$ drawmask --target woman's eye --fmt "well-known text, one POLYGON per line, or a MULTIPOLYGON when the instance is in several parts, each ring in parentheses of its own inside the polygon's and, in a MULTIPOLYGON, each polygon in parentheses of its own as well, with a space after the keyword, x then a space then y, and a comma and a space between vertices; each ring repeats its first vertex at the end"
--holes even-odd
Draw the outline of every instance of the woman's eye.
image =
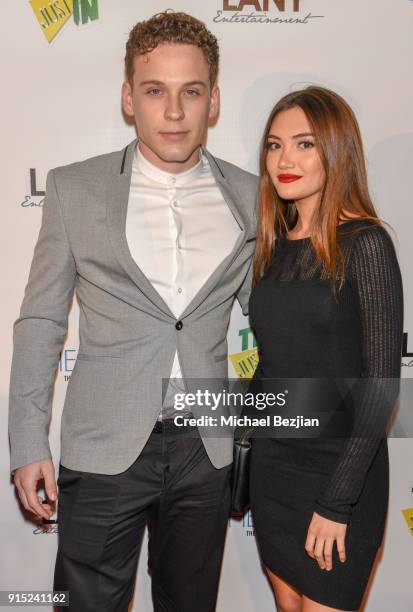
POLYGON ((313 142, 309 141, 303 141, 298 144, 299 148, 304 149, 308 149, 314 147, 315 145, 313 142))
POLYGON ((273 142, 267 142, 265 146, 266 149, 269 150, 274 150, 279 148, 281 146, 277 143, 273 142))

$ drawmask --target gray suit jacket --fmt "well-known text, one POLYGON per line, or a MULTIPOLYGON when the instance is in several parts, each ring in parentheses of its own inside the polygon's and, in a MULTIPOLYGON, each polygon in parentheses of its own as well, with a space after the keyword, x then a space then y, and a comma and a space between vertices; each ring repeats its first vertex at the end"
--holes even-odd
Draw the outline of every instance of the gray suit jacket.
MULTIPOLYGON (((17 467, 51 457, 48 436, 55 375, 67 330, 69 309, 76 288, 80 310, 78 355, 68 386, 61 421, 61 463, 68 468, 105 474, 121 473, 135 461, 149 437, 162 405, 162 378, 169 378, 174 352, 178 352, 184 378, 223 378, 227 376, 227 330, 231 309, 236 295, 246 315, 251 282, 251 260, 255 242, 257 177, 213 156, 204 148, 217 183, 242 231, 230 255, 225 258, 186 308, 177 327, 177 319, 132 258, 126 241, 125 226, 135 138, 125 149, 53 169, 48 172, 41 227, 19 316, 14 325, 14 347, 10 380, 9 423, 12 474, 17 467)), ((212 464, 219 469, 232 461, 232 439, 204 435, 203 442, 212 464)))

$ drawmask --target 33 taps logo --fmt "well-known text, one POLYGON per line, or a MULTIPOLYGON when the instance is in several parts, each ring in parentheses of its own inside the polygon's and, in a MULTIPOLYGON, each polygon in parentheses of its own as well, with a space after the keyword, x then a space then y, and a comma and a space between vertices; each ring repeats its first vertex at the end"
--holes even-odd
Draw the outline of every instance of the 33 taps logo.
POLYGON ((38 22, 49 44, 61 30, 64 25, 72 16, 76 25, 84 24, 90 21, 94 21, 99 18, 98 5, 98 0, 29 0, 38 22))

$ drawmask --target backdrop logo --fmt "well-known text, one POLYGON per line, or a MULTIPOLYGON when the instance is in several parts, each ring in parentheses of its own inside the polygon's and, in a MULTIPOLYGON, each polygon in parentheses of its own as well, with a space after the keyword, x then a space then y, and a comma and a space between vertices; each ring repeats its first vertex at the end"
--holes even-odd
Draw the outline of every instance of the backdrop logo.
MULTIPOLYGON (((409 529, 411 535, 413 535, 413 508, 402 509, 402 513, 409 529)), ((412 486, 411 491, 413 494, 413 488, 412 486)))
POLYGON ((311 12, 303 13, 301 5, 303 0, 222 0, 222 9, 218 10, 216 15, 213 19, 214 22, 221 23, 261 23, 272 24, 276 23, 299 24, 309 24, 311 19, 320 18, 325 17, 321 15, 313 15, 311 12))
POLYGON ((402 356, 406 360, 402 360, 402 367, 413 367, 413 352, 409 352, 408 347, 408 334, 406 331, 403 335, 403 339, 402 356))
POLYGON ((98 9, 98 0, 73 0, 73 11, 75 24, 79 25, 81 19, 83 25, 89 21, 94 21, 99 18, 98 9))
POLYGON ((252 517, 251 510, 247 510, 249 511, 247 513, 243 515, 242 521, 242 525, 244 529, 244 533, 248 536, 253 536, 255 535, 255 531, 252 517))
POLYGON ((36 173, 36 168, 30 168, 30 194, 26 194, 23 200, 20 205, 25 208, 32 207, 42 207, 45 195, 45 191, 38 188, 37 184, 36 173), (40 201, 35 199, 41 197, 40 201))
POLYGON ((241 351, 230 355, 230 360, 237 375, 241 378, 251 378, 255 371, 258 361, 258 352, 256 346, 256 341, 251 329, 249 328, 245 328, 238 331, 241 338, 241 351))
POLYGON ((73 371, 77 356, 77 349, 65 348, 61 353, 59 363, 59 370, 63 375, 65 382, 67 382, 70 380, 72 371, 73 371))
POLYGON ((98 0, 29 0, 38 22, 48 42, 52 41, 72 15, 76 25, 87 23, 89 21, 93 21, 99 19, 98 6, 98 0))
MULTIPOLYGON (((223 0, 223 11, 238 11, 243 10, 244 7, 254 7, 256 11, 268 11, 270 3, 276 7, 280 11, 286 11, 286 0, 261 0, 261 2, 258 0, 239 0, 239 2, 234 2, 230 0, 223 0)), ((300 0, 292 0, 291 4, 293 5, 292 10, 298 12, 300 5, 300 0)))
POLYGON ((413 508, 408 508, 410 509, 406 509, 402 510, 405 519, 411 534, 412 536, 413 534, 413 508))
POLYGON ((49 535, 58 534, 58 526, 57 528, 58 520, 56 519, 42 519, 42 526, 38 527, 33 530, 33 535, 49 535))

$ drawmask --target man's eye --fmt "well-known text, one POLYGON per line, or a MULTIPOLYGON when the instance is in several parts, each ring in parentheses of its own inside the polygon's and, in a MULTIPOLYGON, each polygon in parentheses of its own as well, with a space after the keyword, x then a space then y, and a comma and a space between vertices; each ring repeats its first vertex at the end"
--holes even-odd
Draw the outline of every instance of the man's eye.
POLYGON ((162 91, 158 88, 153 88, 147 91, 149 92, 146 93, 153 95, 159 95, 161 92, 162 91))
POLYGON ((186 93, 190 96, 193 97, 197 96, 200 93, 196 90, 192 89, 188 89, 186 93))

